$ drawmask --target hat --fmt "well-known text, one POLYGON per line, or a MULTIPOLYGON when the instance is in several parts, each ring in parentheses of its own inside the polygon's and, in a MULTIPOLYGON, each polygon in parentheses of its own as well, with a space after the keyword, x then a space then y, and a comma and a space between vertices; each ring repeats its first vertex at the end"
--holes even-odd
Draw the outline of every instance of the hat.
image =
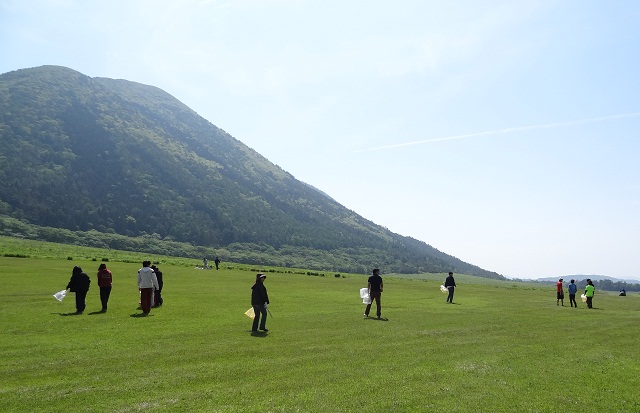
POLYGON ((262 273, 258 273, 256 277, 256 279, 265 278, 266 278, 266 275, 262 273))

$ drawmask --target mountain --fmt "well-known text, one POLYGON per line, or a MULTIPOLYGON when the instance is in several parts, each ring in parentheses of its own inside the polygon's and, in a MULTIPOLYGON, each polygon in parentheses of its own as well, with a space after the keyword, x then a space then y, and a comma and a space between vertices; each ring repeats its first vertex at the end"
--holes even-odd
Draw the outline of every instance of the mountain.
POLYGON ((444 253, 421 241, 393 233, 347 209, 319 190, 300 181, 160 89, 130 81, 88 77, 71 69, 55 66, 44 66, 0 74, 0 219, 0 231, 8 232, 9 219, 37 227, 101 234, 113 234, 210 247, 236 254, 240 251, 253 261, 268 265, 290 266, 302 262, 310 264, 304 267, 366 273, 374 266, 380 266, 384 272, 412 273, 453 271, 491 278, 504 279, 501 275, 485 270, 444 253))

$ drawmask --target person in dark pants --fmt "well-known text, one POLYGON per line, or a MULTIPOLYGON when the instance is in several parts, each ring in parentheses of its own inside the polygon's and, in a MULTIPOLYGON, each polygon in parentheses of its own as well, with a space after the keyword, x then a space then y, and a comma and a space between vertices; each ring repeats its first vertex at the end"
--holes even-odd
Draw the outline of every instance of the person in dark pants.
POLYGON ((368 290, 371 301, 366 307, 364 317, 369 317, 370 310, 374 300, 376 301, 376 313, 378 318, 381 318, 381 294, 383 290, 383 280, 379 274, 380 270, 377 268, 372 270, 372 274, 368 279, 368 290))
POLYGON ((561 277, 557 283, 556 282, 557 292, 557 305, 563 304, 561 305, 564 306, 564 297, 563 280, 561 277))
POLYGON ((577 308, 577 303, 575 299, 575 298, 577 291, 577 286, 574 279, 571 279, 568 288, 570 303, 571 307, 573 307, 577 308))
POLYGON ((75 266, 72 271, 72 275, 67 287, 68 290, 75 293, 76 309, 76 314, 82 314, 86 307, 86 296, 88 292, 91 282, 89 277, 79 266, 75 266))
POLYGON ((216 269, 217 270, 219 269, 219 265, 221 261, 220 261, 218 257, 216 257, 214 261, 216 269))
POLYGON ((585 288, 585 292, 584 293, 586 297, 586 303, 588 308, 590 309, 594 308, 592 306, 592 301, 595 294, 595 287, 591 279, 587 279, 587 284, 585 288))
POLYGON ((453 276, 453 272, 449 272, 448 275, 445 280, 444 285, 448 290, 448 296, 446 300, 447 303, 451 303, 453 304, 454 291, 455 291, 456 284, 453 276))
POLYGON ((98 286, 100 290, 100 296, 102 307, 101 312, 106 312, 108 302, 112 288, 112 274, 110 270, 108 270, 105 263, 101 263, 98 269, 97 277, 98 281, 98 286))
POLYGON ((141 294, 140 297, 141 308, 144 316, 148 315, 152 306, 153 296, 153 291, 158 289, 158 283, 156 275, 152 268, 150 268, 151 262, 147 260, 143 262, 143 267, 138 272, 138 285, 141 294))
POLYGON ((267 307, 269 303, 269 300, 266 287, 264 285, 264 281, 267 277, 262 273, 258 273, 256 276, 256 281, 252 287, 251 304, 254 310, 255 315, 253 321, 252 332, 258 332, 258 326, 260 330, 267 332, 266 323, 267 311, 267 307))
POLYGON ((154 297, 154 302, 153 307, 160 307, 163 303, 162 295, 161 294, 163 287, 163 275, 162 271, 160 271, 158 267, 154 265, 150 266, 154 271, 155 272, 158 284, 158 288, 155 290, 154 297))

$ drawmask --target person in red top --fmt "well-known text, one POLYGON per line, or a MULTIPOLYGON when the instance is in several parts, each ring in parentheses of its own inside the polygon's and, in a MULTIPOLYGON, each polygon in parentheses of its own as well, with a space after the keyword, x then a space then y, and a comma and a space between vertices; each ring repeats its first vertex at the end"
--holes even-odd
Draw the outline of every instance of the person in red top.
POLYGON ((97 277, 98 279, 98 284, 100 292, 100 297, 102 305, 101 313, 107 312, 107 305, 110 295, 112 287, 112 274, 110 270, 108 270, 105 263, 101 263, 98 269, 97 277))
POLYGON ((563 300, 564 298, 563 285, 563 280, 561 277, 557 283, 556 282, 557 290, 557 305, 560 305, 561 302, 563 307, 564 305, 563 300))

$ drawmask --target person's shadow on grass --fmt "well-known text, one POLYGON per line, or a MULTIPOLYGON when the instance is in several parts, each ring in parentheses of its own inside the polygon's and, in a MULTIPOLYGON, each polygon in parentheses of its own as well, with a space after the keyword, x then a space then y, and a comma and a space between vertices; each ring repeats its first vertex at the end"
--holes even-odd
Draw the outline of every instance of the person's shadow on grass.
POLYGON ((250 331, 252 337, 256 337, 265 338, 268 334, 267 332, 261 331, 250 331))
POLYGON ((61 316, 74 316, 81 315, 84 313, 72 312, 70 313, 54 313, 52 314, 57 314, 61 316))
POLYGON ((384 317, 366 317, 365 320, 380 321, 389 321, 389 319, 384 317))
POLYGON ((149 313, 148 314, 142 313, 133 313, 135 314, 131 314, 130 317, 135 318, 140 318, 149 317, 153 315, 149 313))

